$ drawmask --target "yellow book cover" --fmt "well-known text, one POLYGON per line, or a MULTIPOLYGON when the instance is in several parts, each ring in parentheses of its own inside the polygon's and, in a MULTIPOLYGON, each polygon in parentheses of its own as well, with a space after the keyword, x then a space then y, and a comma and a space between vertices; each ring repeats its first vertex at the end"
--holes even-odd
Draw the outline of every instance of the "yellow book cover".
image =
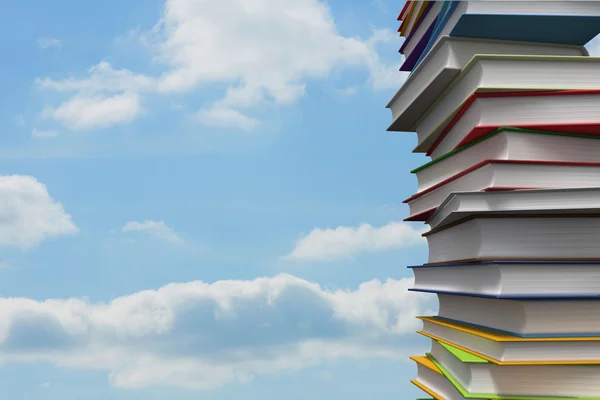
POLYGON ((540 338, 528 337, 524 338, 501 333, 490 330, 479 328, 445 320, 436 317, 426 316, 419 316, 416 318, 426 321, 477 336, 499 342, 540 342, 563 341, 600 341, 600 337, 579 337, 575 336, 571 337, 544 337, 540 338))
POLYGON ((406 14, 403 19, 403 22, 400 27, 400 35, 402 36, 406 36, 405 31, 406 28, 408 24, 408 21, 411 17, 413 12, 414 12, 418 2, 416 1, 412 1, 410 5, 406 14))
MULTIPOLYGON (((416 317, 422 320, 426 321, 479 337, 498 342, 534 342, 595 341, 600 341, 600 337, 585 337, 531 338, 522 338, 477 328, 439 319, 434 317, 416 317)), ((453 347, 470 355, 498 365, 596 365, 600 364, 600 360, 549 360, 505 361, 497 360, 466 347, 460 345, 420 330, 416 332, 439 342, 453 347)))
POLYGON ((442 375, 441 371, 428 357, 424 356, 411 356, 409 358, 417 363, 422 365, 439 374, 442 375))
POLYGON ((412 12, 409 16, 409 19, 406 26, 404 30, 404 37, 408 37, 415 28, 419 20, 423 18, 424 12, 427 8, 430 1, 418 1, 417 4, 412 12))
POLYGON ((436 400, 446 400, 421 383, 415 380, 411 380, 411 383, 418 387, 420 389, 427 394, 436 400))

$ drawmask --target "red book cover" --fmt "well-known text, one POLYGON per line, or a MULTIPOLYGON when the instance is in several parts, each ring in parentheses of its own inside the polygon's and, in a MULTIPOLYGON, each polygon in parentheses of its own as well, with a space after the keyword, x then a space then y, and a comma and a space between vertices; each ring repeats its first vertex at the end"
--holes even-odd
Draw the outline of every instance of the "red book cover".
MULTIPOLYGON (((399 28, 399 31, 402 31, 403 28, 407 22, 409 18, 407 18, 407 15, 404 15, 402 19, 402 22, 399 28)), ((407 1, 406 6, 405 4, 406 9, 405 12, 405 14, 410 7, 410 3, 411 5, 412 1, 407 1)))
MULTIPOLYGON (((470 96, 468 100, 464 103, 458 112, 444 129, 441 134, 427 151, 426 155, 429 156, 437 147, 474 102, 479 98, 500 97, 525 97, 548 96, 562 95, 566 96, 571 95, 589 95, 600 94, 600 90, 564 90, 560 91, 548 91, 514 92, 490 93, 476 93, 470 96)), ((536 124, 514 125, 517 128, 539 130, 568 133, 590 135, 600 135, 600 115, 598 123, 566 124, 536 124)), ((503 125, 496 126, 475 126, 455 148, 459 148, 489 133, 503 125)))
POLYGON ((405 13, 410 5, 411 1, 406 1, 397 19, 399 21, 401 21, 402 20, 405 13))

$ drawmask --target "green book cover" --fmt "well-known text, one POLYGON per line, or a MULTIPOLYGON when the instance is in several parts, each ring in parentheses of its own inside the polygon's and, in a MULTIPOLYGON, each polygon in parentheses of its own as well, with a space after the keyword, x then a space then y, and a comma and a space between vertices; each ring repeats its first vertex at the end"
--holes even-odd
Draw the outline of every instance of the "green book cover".
POLYGON ((554 397, 532 396, 517 396, 513 395, 509 396, 497 395, 499 394, 471 393, 467 392, 453 376, 429 353, 426 353, 427 357, 435 364, 446 378, 457 390, 461 395, 467 399, 515 400, 564 400, 568 399, 575 400, 600 400, 600 397, 554 397))
POLYGON ((452 354, 463 363, 479 363, 488 364, 489 361, 477 356, 457 348, 448 344, 437 341, 436 342, 452 354))
POLYGON ((519 132, 523 133, 562 136, 574 137, 594 140, 600 140, 600 136, 576 134, 563 132, 545 131, 518 128, 514 127, 502 126, 493 131, 475 140, 449 152, 437 158, 410 171, 413 174, 419 171, 437 163, 469 148, 485 140, 490 138, 503 131, 519 132))

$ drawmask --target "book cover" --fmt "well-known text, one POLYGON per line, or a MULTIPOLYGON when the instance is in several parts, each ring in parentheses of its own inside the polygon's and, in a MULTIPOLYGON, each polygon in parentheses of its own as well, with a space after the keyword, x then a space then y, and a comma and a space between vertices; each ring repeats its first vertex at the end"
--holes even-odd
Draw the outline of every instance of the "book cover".
POLYGON ((415 68, 418 60, 428 43, 435 27, 438 16, 430 25, 427 30, 421 38, 415 48, 405 60, 401 66, 399 70, 404 72, 411 71, 415 68))
MULTIPOLYGON (((436 341, 447 349, 463 362, 486 363, 491 363, 497 365, 515 366, 522 365, 600 365, 600 360, 545 360, 541 361, 537 360, 519 361, 501 361, 469 349, 465 347, 423 331, 420 330, 416 333, 436 341)), ((598 341, 600 346, 600 338, 580 338, 561 338, 565 341, 577 341, 577 339, 589 339, 589 341, 598 341)), ((532 342, 531 338, 513 338, 512 342, 532 342)), ((557 341, 558 338, 534 338, 538 341, 543 341, 550 342, 557 341)), ((508 336, 498 334, 495 336, 508 336)), ((476 330, 474 327, 470 329, 476 330)), ((456 329, 464 331, 464 329, 456 329)))
POLYGON ((415 33, 418 29, 425 18, 429 13, 435 2, 433 1, 429 1, 427 5, 423 8, 423 11, 418 19, 409 35, 407 36, 399 50, 400 53, 403 54, 407 44, 413 39, 415 33))
POLYGON ((569 56, 525 55, 495 54, 491 55, 483 54, 478 54, 473 57, 416 122, 414 126, 419 135, 419 144, 415 147, 414 152, 427 152, 442 132, 443 128, 450 122, 474 93, 542 91, 585 90, 597 89, 598 84, 594 79, 600 75, 589 75, 600 63, 600 57, 569 56), (557 75, 558 71, 572 70, 580 71, 561 75, 557 75), (504 75, 507 83, 503 84, 495 83, 504 75), (536 70, 535 80, 531 76, 532 70, 536 70), (452 92, 456 88, 460 91, 460 95, 452 92), (526 76, 530 76, 529 80, 524 80, 526 76), (420 129, 427 132, 420 133, 420 129))
MULTIPOLYGON (((463 151, 504 131, 532 134, 533 135, 550 135, 577 138, 593 139, 600 140, 600 123, 596 130, 586 129, 591 125, 570 125, 568 129, 578 130, 579 127, 586 127, 585 133, 564 132, 565 127, 561 126, 549 127, 554 130, 544 130, 507 126, 492 127, 488 132, 480 131, 477 135, 478 137, 473 136, 467 141, 455 149, 436 158, 410 171, 410 173, 416 173, 439 162, 463 151)), ((429 155, 435 149, 433 148, 426 154, 429 155)))
POLYGON ((500 395, 493 393, 468 393, 465 389, 429 352, 427 356, 437 368, 463 397, 467 399, 486 399, 509 400, 553 400, 566 399, 566 398, 574 400, 600 400, 600 396, 580 397, 566 397, 562 396, 558 397, 546 396, 517 396, 509 395, 511 396, 500 395))
MULTIPOLYGON (((433 152, 476 100, 480 98, 519 97, 567 96, 572 95, 587 95, 600 94, 600 90, 561 90, 557 91, 547 90, 539 91, 515 92, 514 91, 485 93, 480 92, 472 94, 461 106, 454 116, 444 128, 439 136, 427 151, 425 155, 430 156, 433 152)), ((584 122, 576 124, 549 125, 540 120, 540 123, 526 126, 513 126, 514 129, 522 128, 525 131, 539 131, 576 134, 583 135, 600 135, 600 116, 598 122, 584 122)), ((460 148, 496 130, 502 126, 476 126, 454 149, 460 148)))
POLYGON ((461 16, 457 23, 450 32, 451 36, 498 39, 520 41, 533 41, 549 43, 574 44, 586 44, 599 33, 599 23, 600 17, 596 16, 576 15, 496 15, 466 14, 461 16), (507 26, 512 27, 507 30, 507 26))
POLYGON ((473 335, 494 341, 501 342, 535 342, 564 341, 568 342, 575 341, 600 341, 600 334, 584 336, 580 335, 540 336, 524 336, 512 333, 495 330, 470 324, 464 322, 454 321, 444 318, 436 316, 419 316, 415 318, 425 321, 440 325, 467 333, 473 335))

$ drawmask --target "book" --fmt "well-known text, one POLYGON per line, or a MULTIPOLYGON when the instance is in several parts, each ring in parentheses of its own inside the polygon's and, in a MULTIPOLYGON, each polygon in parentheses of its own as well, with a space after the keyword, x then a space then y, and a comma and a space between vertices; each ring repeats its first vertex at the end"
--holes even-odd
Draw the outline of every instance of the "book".
POLYGON ((439 302, 439 310, 438 317, 465 324, 469 324, 506 333, 523 337, 531 336, 540 337, 575 336, 585 336, 596 337, 600 336, 600 299, 580 299, 576 300, 564 299, 494 299, 472 296, 466 296, 446 294, 437 294, 439 302))
POLYGON ((480 54, 474 56, 458 75, 437 98, 435 102, 421 117, 414 126, 418 139, 418 146, 412 151, 419 152, 427 152, 436 141, 445 128, 473 94, 483 92, 514 92, 537 91, 578 90, 594 90, 600 88, 600 57, 539 56, 509 55, 490 55, 480 54))
MULTIPOLYGON (((437 17, 431 34, 426 44, 418 49, 417 59, 412 66, 413 68, 419 65, 429 53, 437 40, 440 36, 442 31, 450 16, 458 6, 458 2, 454 1, 444 1, 441 9, 437 17)), ((408 60, 402 65, 401 69, 409 67, 404 65, 407 64, 408 60)))
POLYGON ((409 204, 410 214, 406 221, 426 221, 435 211, 440 204, 452 193, 488 190, 560 188, 595 187, 600 187, 600 163, 594 163, 565 162, 557 161, 505 160, 484 160, 424 190, 420 191, 402 202, 409 204))
MULTIPOLYGON (((501 127, 474 141, 441 156, 411 171, 418 178, 418 191, 422 191, 467 169, 484 160, 516 160, 547 161, 600 162, 600 124, 598 125, 598 136, 572 134, 560 132, 529 130, 511 127, 501 127)), ((597 102, 600 106, 600 96, 597 102)), ((598 113, 600 122, 600 107, 598 113)))
POLYGON ((501 126, 510 126, 528 129, 591 135, 600 135, 600 90, 572 91, 565 90, 550 92, 490 93, 477 93, 471 96, 441 133, 426 154, 434 159, 465 145, 493 131, 501 126))
POLYGON ((410 267, 416 276, 413 291, 437 294, 440 315, 424 321, 420 334, 432 339, 432 350, 423 357, 414 357, 420 374, 412 382, 434 399, 456 400, 471 399, 540 400, 563 399, 600 400, 600 245, 600 85, 600 57, 591 57, 581 47, 600 32, 600 1, 543 2, 523 1, 443 2, 407 2, 400 14, 400 35, 406 38, 399 51, 406 56, 400 71, 411 71, 403 86, 388 104, 393 116, 389 130, 417 132, 416 152, 424 153, 433 160, 412 171, 418 179, 417 193, 405 200, 411 212, 406 220, 427 222, 431 229, 423 235, 430 246, 427 264, 410 267))
POLYGON ((402 19, 402 22, 399 28, 399 32, 402 37, 405 33, 406 27, 409 21, 414 16, 414 12, 419 3, 418 1, 409 1, 408 3, 408 7, 406 11, 406 13, 402 19))
POLYGON ((455 2, 455 8, 441 23, 442 27, 439 31, 439 35, 445 35, 475 38, 489 38, 510 40, 584 45, 600 33, 600 2, 595 1, 461 1, 455 2))
POLYGON ((520 396, 591 397, 600 393, 600 365, 496 365, 484 359, 459 349, 451 345, 432 340, 431 355, 458 383, 466 391, 470 393, 492 393, 504 396, 520 396))
MULTIPOLYGON (((438 15, 436 23, 427 43, 419 51, 419 57, 410 67, 417 67, 427 55, 438 41, 440 37, 445 35, 472 38, 482 38, 506 40, 538 42, 570 44, 585 44, 595 37, 599 32, 598 23, 599 3, 594 1, 584 2, 544 2, 541 7, 536 1, 522 1, 518 3, 510 1, 477 2, 455 1, 443 2, 443 6, 438 15), (512 29, 505 29, 508 25, 512 29)), ((407 66, 403 65, 401 70, 412 70, 407 66)))
POLYGON ((415 24, 413 29, 405 39, 399 51, 402 54, 407 58, 409 57, 436 19, 443 3, 439 1, 429 1, 427 5, 423 7, 423 12, 420 19, 415 24))
POLYGON ((489 40, 471 40, 459 38, 442 37, 423 62, 410 75, 402 86, 386 106, 392 113, 392 123, 388 129, 390 131, 413 131, 418 120, 431 106, 435 100, 469 63, 476 54, 487 54, 491 53, 508 54, 522 54, 568 56, 588 56, 587 50, 581 46, 550 45, 548 44, 509 42, 489 40))
POLYGON ((422 356, 413 356, 409 358, 417 364, 417 375, 416 379, 410 382, 437 400, 455 399, 460 400, 461 398, 460 392, 449 382, 441 371, 428 357, 422 356))
POLYGON ((408 0, 410 1, 405 1, 405 3, 399 14, 399 15, 397 18, 398 21, 403 21, 406 17, 407 15, 412 2, 412 1, 408 0))
POLYGON ((415 1, 412 9, 408 15, 404 25, 401 28, 400 32, 402 36, 409 37, 416 26, 423 16, 427 8, 431 2, 429 1, 415 1))
POLYGON ((484 261, 532 261, 536 260, 573 261, 593 261, 600 260, 600 248, 597 244, 600 240, 600 214, 583 214, 573 215, 543 215, 527 214, 506 216, 481 214, 461 220, 456 223, 437 228, 423 234, 427 239, 429 246, 429 254, 428 263, 448 263, 484 261))
POLYGON ((435 293, 462 294, 505 298, 542 297, 600 297, 600 261, 590 262, 554 262, 532 261, 527 262, 511 261, 487 261, 476 263, 465 263, 410 266, 415 276, 414 287, 409 290, 435 293))
MULTIPOLYGON (((405 59, 399 70, 405 72, 412 71, 422 55, 429 42, 434 30, 439 17, 431 11, 427 13, 427 18, 422 21, 417 32, 409 37, 406 48, 401 47, 401 51, 405 55, 405 59), (433 18, 429 18, 430 15, 433 18)), ((443 8, 443 2, 437 1, 435 4, 443 8)))
POLYGON ((540 215, 596 213, 600 202, 600 188, 567 188, 555 189, 473 192, 451 193, 429 218, 426 222, 432 229, 440 228, 477 214, 502 214, 506 216, 526 213, 540 215))
POLYGON ((568 399, 577 400, 600 400, 600 396, 570 396, 566 397, 562 396, 527 396, 525 395, 511 396, 500 395, 491 393, 469 393, 460 384, 430 353, 425 357, 430 360, 434 367, 429 367, 421 362, 421 357, 411 357, 412 360, 416 362, 419 374, 417 379, 410 381, 416 386, 432 397, 437 400, 463 400, 467 399, 510 400, 564 400, 568 399))
POLYGON ((417 317, 422 320, 423 326, 418 333, 422 335, 441 342, 446 343, 475 355, 495 364, 502 365, 540 364, 545 365, 560 364, 564 365, 573 364, 600 364, 600 337, 580 337, 524 338, 495 332, 433 317, 417 317))

